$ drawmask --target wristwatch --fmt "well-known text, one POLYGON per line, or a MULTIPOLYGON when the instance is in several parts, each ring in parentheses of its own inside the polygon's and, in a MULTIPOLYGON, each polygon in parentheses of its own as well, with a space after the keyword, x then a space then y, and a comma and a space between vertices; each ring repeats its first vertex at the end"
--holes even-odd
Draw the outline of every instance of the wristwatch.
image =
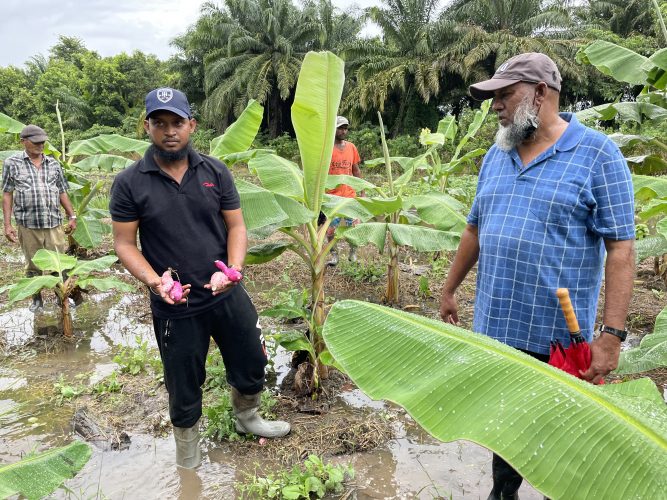
POLYGON ((71 220, 76 220, 77 218, 77 216, 75 215, 70 216, 68 217, 70 221, 71 220))
POLYGON ((618 329, 602 324, 601 326, 600 324, 599 331, 602 333, 607 333, 613 335, 617 337, 622 341, 625 341, 628 332, 626 330, 622 330, 618 329))

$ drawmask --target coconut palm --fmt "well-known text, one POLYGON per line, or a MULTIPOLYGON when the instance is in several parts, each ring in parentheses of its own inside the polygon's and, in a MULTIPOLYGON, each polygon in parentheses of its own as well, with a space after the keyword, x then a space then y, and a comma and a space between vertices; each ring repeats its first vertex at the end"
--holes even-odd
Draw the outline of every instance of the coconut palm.
POLYGON ((304 19, 301 12, 288 0, 226 0, 226 10, 221 10, 218 18, 221 22, 215 27, 225 45, 205 57, 205 87, 207 96, 203 106, 204 115, 213 123, 220 121, 218 117, 227 117, 232 111, 236 117, 242 112, 248 100, 253 99, 265 105, 270 136, 275 137, 289 122, 286 111, 295 88, 301 62, 308 46, 319 34, 319 26, 312 20, 304 19))

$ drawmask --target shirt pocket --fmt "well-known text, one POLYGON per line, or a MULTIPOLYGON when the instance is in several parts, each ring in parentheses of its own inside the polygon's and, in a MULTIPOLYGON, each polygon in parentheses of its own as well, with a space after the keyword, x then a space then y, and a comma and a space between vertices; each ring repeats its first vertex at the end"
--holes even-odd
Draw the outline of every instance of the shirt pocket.
POLYGON ((586 213, 586 209, 580 201, 582 187, 573 183, 540 179, 538 183, 535 185, 530 197, 529 206, 529 211, 538 219, 546 224, 556 224, 560 225, 567 224, 575 214, 583 215, 586 213))

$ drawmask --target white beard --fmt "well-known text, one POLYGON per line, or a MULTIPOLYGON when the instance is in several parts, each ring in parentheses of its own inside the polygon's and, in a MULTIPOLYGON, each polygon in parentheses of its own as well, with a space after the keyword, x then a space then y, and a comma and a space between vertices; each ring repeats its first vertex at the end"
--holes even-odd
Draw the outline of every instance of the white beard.
POLYGON ((511 123, 506 126, 500 125, 495 137, 495 144, 503 151, 508 152, 533 135, 536 130, 539 126, 539 120, 536 109, 532 105, 530 98, 527 95, 519 104, 516 109, 511 123))

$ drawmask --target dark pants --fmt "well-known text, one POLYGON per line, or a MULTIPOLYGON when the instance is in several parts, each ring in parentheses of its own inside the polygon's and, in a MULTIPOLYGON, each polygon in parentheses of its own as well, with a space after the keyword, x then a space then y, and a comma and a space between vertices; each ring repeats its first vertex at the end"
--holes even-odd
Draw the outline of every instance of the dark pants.
POLYGON ((265 377, 264 369, 267 361, 261 338, 261 331, 258 327, 258 315, 247 293, 241 286, 237 286, 228 296, 212 309, 192 317, 177 319, 162 319, 153 317, 154 329, 164 368, 165 385, 169 394, 169 406, 171 423, 177 427, 192 427, 202 415, 202 386, 206 378, 205 365, 211 336, 220 350, 226 370, 227 382, 243 394, 256 394, 262 390, 265 377))
MULTIPOLYGON (((523 480, 522 476, 505 461, 500 456, 493 454, 492 464, 493 492, 500 498, 503 496, 511 496, 517 492, 523 480)), ((520 349, 521 351, 543 362, 547 363, 549 359, 549 355, 532 352, 520 349)))

